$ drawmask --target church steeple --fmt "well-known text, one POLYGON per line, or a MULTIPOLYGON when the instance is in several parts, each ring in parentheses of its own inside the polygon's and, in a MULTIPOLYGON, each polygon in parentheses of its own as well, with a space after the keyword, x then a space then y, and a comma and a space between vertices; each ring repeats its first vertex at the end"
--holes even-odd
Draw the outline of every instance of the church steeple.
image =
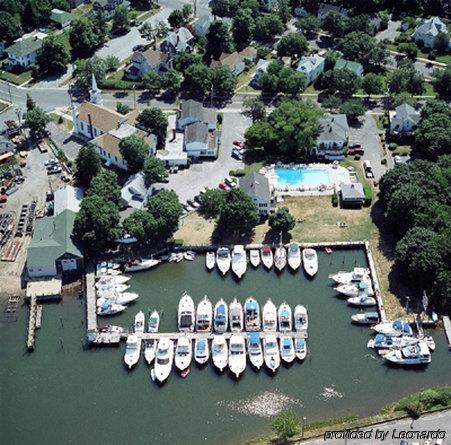
POLYGON ((98 88, 96 80, 94 73, 92 73, 91 89, 89 90, 90 98, 90 102, 92 103, 101 105, 103 103, 103 99, 101 95, 101 90, 98 88))

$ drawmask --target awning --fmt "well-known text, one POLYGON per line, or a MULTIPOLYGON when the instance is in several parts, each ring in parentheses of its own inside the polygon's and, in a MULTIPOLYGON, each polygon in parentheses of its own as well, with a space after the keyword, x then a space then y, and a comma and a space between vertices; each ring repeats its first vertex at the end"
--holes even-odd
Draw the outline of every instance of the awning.
POLYGON ((258 332, 250 332, 252 333, 248 333, 248 335, 250 342, 252 345, 259 344, 260 342, 260 336, 258 332))

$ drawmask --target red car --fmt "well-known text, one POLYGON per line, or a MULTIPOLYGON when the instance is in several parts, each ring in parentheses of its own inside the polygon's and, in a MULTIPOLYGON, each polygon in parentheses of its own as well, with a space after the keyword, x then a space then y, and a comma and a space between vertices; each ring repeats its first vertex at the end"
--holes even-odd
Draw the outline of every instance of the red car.
POLYGON ((7 195, 0 195, 0 203, 6 203, 8 199, 7 195))
POLYGON ((348 150, 348 155, 364 155, 364 148, 359 146, 360 147, 349 147, 348 150))
POLYGON ((241 148, 244 148, 245 145, 243 141, 235 140, 233 141, 233 145, 237 146, 241 148))
POLYGON ((220 184, 219 182, 219 188, 223 190, 230 190, 230 188, 225 182, 221 182, 220 184))

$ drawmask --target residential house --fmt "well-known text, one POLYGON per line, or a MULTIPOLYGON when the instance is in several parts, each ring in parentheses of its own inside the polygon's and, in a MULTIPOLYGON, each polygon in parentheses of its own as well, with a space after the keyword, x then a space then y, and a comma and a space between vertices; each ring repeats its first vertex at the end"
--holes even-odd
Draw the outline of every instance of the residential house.
POLYGON ((180 108, 177 113, 177 117, 176 126, 177 130, 182 131, 186 128, 185 127, 191 124, 199 122, 203 122, 207 123, 209 131, 212 131, 216 129, 217 114, 216 110, 204 107, 202 103, 191 99, 182 102, 180 108))
POLYGON ((130 4, 130 2, 126 0, 95 0, 93 4, 92 12, 94 13, 98 11, 104 13, 107 18, 111 18, 113 16, 115 9, 119 6, 124 6, 128 7, 130 4))
POLYGON ((337 13, 343 16, 348 16, 348 10, 345 8, 338 6, 322 3, 319 7, 317 15, 320 20, 322 21, 329 14, 333 12, 337 13))
POLYGON ((50 17, 50 21, 54 23, 57 27, 63 29, 69 26, 74 17, 74 16, 70 13, 56 8, 51 10, 50 17))
POLYGON ((139 172, 129 177, 124 185, 121 190, 121 202, 122 206, 126 208, 130 207, 136 209, 140 209, 144 208, 147 204, 149 196, 153 195, 153 187, 146 188, 145 178, 143 173, 139 172))
POLYGON ((303 7, 302 6, 298 6, 294 8, 294 15, 297 17, 304 17, 309 15, 308 11, 303 7))
POLYGON ((171 58, 170 54, 150 48, 143 52, 135 52, 132 57, 131 62, 132 63, 125 68, 127 78, 131 80, 142 80, 143 78, 149 71, 154 70, 159 74, 168 70, 171 66, 171 58))
POLYGON ((347 141, 349 128, 346 115, 342 114, 325 114, 320 120, 321 129, 316 141, 316 146, 313 150, 313 154, 321 158, 328 160, 337 160, 344 159, 343 147, 347 141))
POLYGON ((74 187, 69 185, 59 189, 54 192, 54 207, 53 211, 55 216, 59 215, 59 214, 64 212, 65 210, 69 210, 77 214, 80 209, 80 205, 83 198, 83 189, 79 187, 74 187))
POLYGON ((184 27, 178 29, 170 32, 160 45, 160 50, 165 53, 172 55, 176 54, 183 51, 191 52, 194 37, 188 29, 184 27))
POLYGON ((354 73, 360 78, 363 74, 363 67, 360 63, 353 61, 349 61, 341 58, 336 61, 334 68, 334 70, 341 69, 345 69, 350 71, 354 73))
POLYGON ((364 204, 365 200, 365 196, 362 184, 358 182, 356 183, 343 183, 340 185, 340 189, 341 203, 343 207, 360 207, 364 204))
POLYGON ((420 121, 420 113, 407 103, 404 103, 395 108, 395 110, 389 110, 390 130, 391 133, 406 133, 414 131, 417 127, 420 121))
POLYGON ((192 29, 194 34, 198 37, 205 37, 207 34, 210 26, 214 19, 212 15, 207 15, 197 18, 192 25, 192 29))
POLYGON ((184 149, 189 157, 215 157, 217 153, 218 138, 216 130, 210 131, 207 123, 203 122, 196 122, 185 127, 184 138, 184 149))
POLYGON ((317 54, 313 54, 312 56, 303 56, 300 60, 297 66, 296 71, 304 74, 306 78, 308 85, 316 80, 320 73, 324 71, 325 62, 325 58, 322 57, 317 54))
MULTIPOLYGON (((426 20, 421 20, 417 26, 412 34, 412 39, 428 48, 433 48, 436 46, 436 42, 437 36, 441 33, 449 34, 446 24, 438 17, 432 17, 426 20)), ((451 47, 451 43, 447 46, 451 47)))
POLYGON ((166 137, 165 148, 162 150, 157 150, 156 155, 165 165, 167 167, 184 167, 188 165, 188 156, 184 149, 184 133, 176 131, 176 115, 168 115, 168 129, 166 137))
POLYGON ((28 37, 23 37, 16 40, 15 43, 5 49, 5 51, 8 55, 8 66, 10 67, 19 66, 23 68, 27 68, 31 65, 36 64, 39 50, 42 46, 42 41, 47 35, 43 33, 37 32, 28 37))
POLYGON ((257 58, 257 49, 252 46, 248 46, 242 50, 238 53, 242 61, 245 62, 252 63, 252 64, 256 62, 257 58))
POLYGON ((253 201, 257 207, 260 215, 266 216, 274 210, 275 206, 269 181, 265 176, 255 172, 247 175, 239 179, 239 186, 253 201))
POLYGON ((268 67, 270 63, 270 61, 265 59, 261 59, 257 62, 256 69, 256 70, 251 77, 251 81, 250 81, 252 85, 256 85, 263 74, 267 72, 268 67))
POLYGON ((237 51, 230 54, 226 53, 222 53, 218 60, 213 60, 210 65, 211 68, 221 65, 229 67, 233 74, 237 75, 241 74, 245 70, 246 66, 244 61, 237 51))

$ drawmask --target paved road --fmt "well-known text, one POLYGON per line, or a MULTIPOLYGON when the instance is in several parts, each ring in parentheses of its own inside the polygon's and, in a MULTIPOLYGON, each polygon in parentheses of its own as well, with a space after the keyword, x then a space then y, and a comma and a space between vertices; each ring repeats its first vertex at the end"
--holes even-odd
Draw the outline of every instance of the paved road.
MULTIPOLYGON (((450 437, 451 433, 451 410, 423 416, 414 422, 410 419, 404 419, 397 421, 389 422, 372 427, 366 428, 361 428, 362 431, 367 431, 373 428, 372 439, 349 440, 341 439, 331 439, 325 440, 322 438, 300 442, 299 444, 306 445, 315 445, 320 444, 337 445, 341 444, 354 445, 400 445, 401 440, 399 437, 399 432, 430 431, 445 431, 447 438, 445 438, 443 443, 450 445, 451 441, 450 437), (385 440, 382 440, 382 435, 379 439, 375 439, 376 429, 386 434, 385 440)), ((419 439, 408 439, 408 445, 419 444, 424 445, 426 441, 419 439)), ((435 440, 431 440, 430 444, 435 444, 435 440)))

